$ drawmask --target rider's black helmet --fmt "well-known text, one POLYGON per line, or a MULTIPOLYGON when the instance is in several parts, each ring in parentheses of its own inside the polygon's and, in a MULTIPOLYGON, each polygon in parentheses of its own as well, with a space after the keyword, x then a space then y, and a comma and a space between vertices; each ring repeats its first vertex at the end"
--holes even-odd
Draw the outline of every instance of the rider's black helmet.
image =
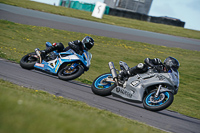
POLYGON ((94 42, 93 38, 92 38, 88 36, 87 35, 84 39, 83 37, 82 43, 84 44, 84 48, 87 50, 89 50, 94 46, 94 42))
POLYGON ((163 63, 169 71, 169 69, 171 69, 176 70, 174 71, 178 70, 179 66, 180 66, 179 62, 176 58, 169 56, 169 57, 165 59, 163 63))

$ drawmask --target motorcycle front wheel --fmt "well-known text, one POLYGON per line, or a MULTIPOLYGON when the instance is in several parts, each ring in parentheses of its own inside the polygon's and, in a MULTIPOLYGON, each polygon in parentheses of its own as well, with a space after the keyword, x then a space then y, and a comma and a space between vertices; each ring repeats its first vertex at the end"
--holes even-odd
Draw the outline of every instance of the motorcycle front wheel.
POLYGON ((111 95, 111 91, 116 87, 116 84, 111 82, 106 82, 105 79, 110 76, 112 77, 112 74, 110 73, 107 73, 103 74, 97 77, 93 82, 91 88, 93 93, 97 95, 104 96, 106 96, 111 95))
POLYGON ((61 68, 61 70, 59 70, 58 75, 59 79, 66 80, 72 80, 77 78, 83 74, 84 73, 84 69, 82 65, 79 65, 74 68, 75 69, 70 70, 68 69, 70 66, 70 64, 68 64, 68 67, 61 68))
POLYGON ((165 91, 167 92, 161 92, 158 97, 155 97, 156 91, 157 90, 155 90, 151 92, 145 96, 143 100, 143 104, 144 108, 146 108, 148 110, 155 111, 159 111, 165 109, 171 105, 173 101, 174 97, 174 96, 171 92, 165 91))
POLYGON ((22 59, 20 61, 20 66, 25 69, 33 69, 36 62, 38 62, 39 59, 35 52, 31 52, 33 53, 30 53, 22 57, 22 59))

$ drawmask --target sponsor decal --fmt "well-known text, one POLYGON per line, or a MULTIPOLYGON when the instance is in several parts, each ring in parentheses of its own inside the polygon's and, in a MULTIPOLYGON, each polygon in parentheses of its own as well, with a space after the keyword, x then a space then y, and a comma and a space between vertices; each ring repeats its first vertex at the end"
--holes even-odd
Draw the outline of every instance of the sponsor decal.
POLYGON ((36 63, 35 66, 42 67, 44 67, 44 64, 36 63))
POLYGON ((132 90, 132 93, 131 93, 125 89, 122 89, 118 87, 116 88, 116 92, 126 96, 130 98, 132 97, 134 92, 132 90))
POLYGON ((88 58, 86 53, 84 53, 84 54, 87 60, 87 58, 88 58))
POLYGON ((160 80, 164 80, 165 78, 165 77, 161 75, 157 75, 156 78, 158 78, 160 80))
POLYGON ((60 65, 58 65, 55 70, 55 72, 56 72, 59 66, 60 65))
POLYGON ((62 62, 60 58, 59 59, 60 64, 62 64, 62 62))

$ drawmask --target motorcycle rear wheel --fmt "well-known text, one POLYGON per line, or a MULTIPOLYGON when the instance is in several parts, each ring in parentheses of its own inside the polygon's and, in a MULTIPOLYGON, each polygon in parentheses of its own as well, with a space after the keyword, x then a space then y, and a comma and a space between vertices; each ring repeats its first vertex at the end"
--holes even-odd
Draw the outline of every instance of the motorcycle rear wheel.
POLYGON ((93 93, 97 95, 104 96, 106 96, 111 95, 111 91, 116 87, 116 84, 114 83, 103 82, 105 81, 103 80, 109 76, 113 76, 112 75, 111 73, 106 73, 104 74, 103 74, 97 77, 93 82, 91 88, 93 93))
POLYGON ((72 80, 77 78, 83 74, 84 73, 84 69, 82 65, 78 65, 78 66, 74 68, 74 69, 69 71, 68 68, 68 67, 61 68, 61 70, 59 70, 58 75, 59 79, 66 80, 67 81, 68 80, 72 80))
POLYGON ((29 69, 29 70, 34 68, 35 63, 38 62, 39 58, 38 60, 37 56, 35 52, 31 52, 33 53, 30 53, 22 57, 22 59, 20 61, 20 66, 25 69, 29 69))
POLYGON ((145 109, 153 111, 158 111, 166 109, 168 107, 172 104, 174 97, 174 96, 171 92, 165 91, 167 92, 161 92, 157 98, 155 97, 156 91, 157 90, 154 90, 152 91, 144 97, 143 101, 143 105, 145 109))

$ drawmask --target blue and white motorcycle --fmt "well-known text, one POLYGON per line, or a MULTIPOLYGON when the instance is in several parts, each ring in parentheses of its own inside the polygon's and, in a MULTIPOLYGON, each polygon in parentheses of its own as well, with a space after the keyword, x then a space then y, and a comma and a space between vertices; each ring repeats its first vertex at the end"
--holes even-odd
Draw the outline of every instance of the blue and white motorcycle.
MULTIPOLYGON (((83 71, 88 71, 91 63, 92 54, 89 52, 85 50, 84 51, 82 55, 80 55, 75 52, 71 49, 67 50, 69 51, 59 53, 56 51, 54 51, 46 55, 46 56, 42 61, 40 56, 38 56, 37 51, 35 52, 30 53, 22 57, 22 58, 20 61, 20 66, 25 69, 35 69, 50 73, 58 76, 59 79, 66 80, 72 80, 77 78, 83 74, 85 72, 83 71)), ((49 47, 53 45, 49 42, 46 42, 46 47, 49 47)))

